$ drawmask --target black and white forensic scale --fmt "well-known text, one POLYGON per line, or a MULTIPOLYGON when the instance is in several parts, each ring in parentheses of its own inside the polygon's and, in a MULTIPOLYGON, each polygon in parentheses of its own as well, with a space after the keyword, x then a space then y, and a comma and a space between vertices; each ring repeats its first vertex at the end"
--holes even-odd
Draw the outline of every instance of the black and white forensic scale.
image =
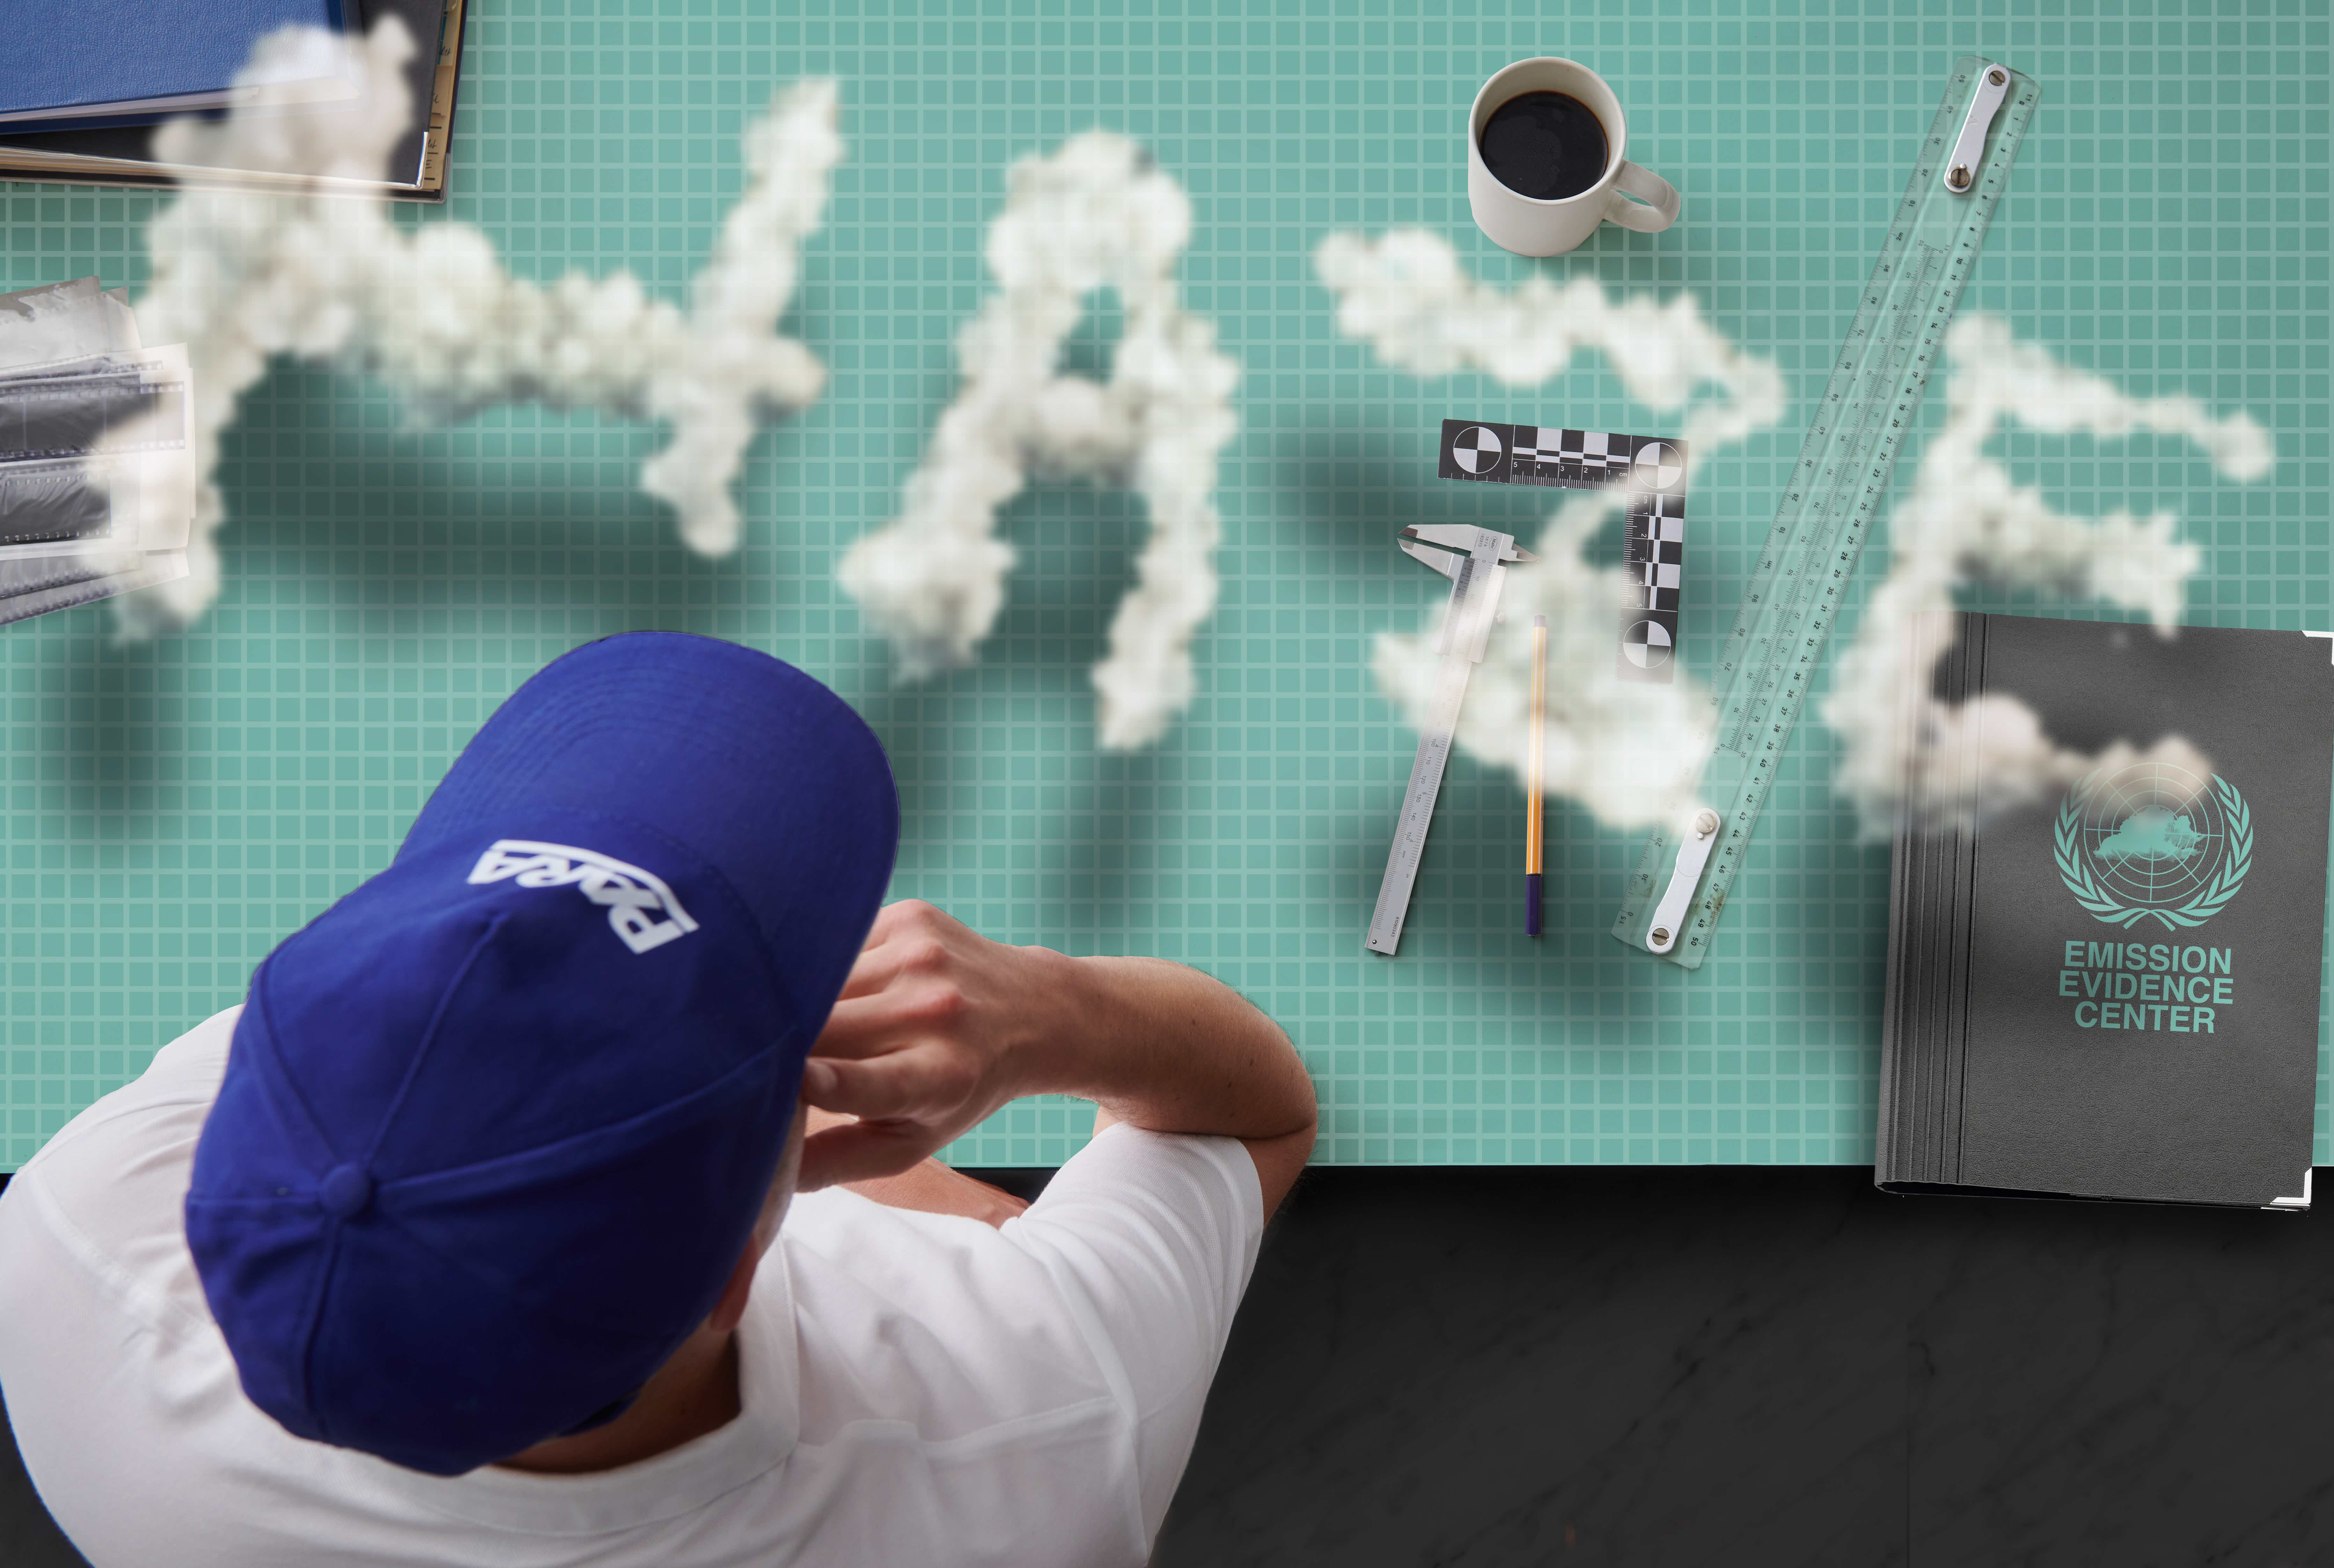
POLYGON ((1442 423, 1439 477, 1449 479, 1579 489, 1625 488, 1624 561, 1631 586, 1622 606, 1616 669, 1624 679, 1668 683, 1673 678, 1682 593, 1687 477, 1685 446, 1673 438, 1446 418, 1442 423))

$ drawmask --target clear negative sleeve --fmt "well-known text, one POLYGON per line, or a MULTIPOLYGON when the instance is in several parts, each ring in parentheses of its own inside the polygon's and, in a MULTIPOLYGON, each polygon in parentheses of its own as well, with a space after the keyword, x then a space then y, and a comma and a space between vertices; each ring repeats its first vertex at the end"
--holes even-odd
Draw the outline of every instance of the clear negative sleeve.
POLYGON ((0 550, 67 554, 93 541, 145 551, 183 549, 195 503, 195 478, 190 450, 190 408, 183 348, 175 347, 96 357, 0 377, 0 550))

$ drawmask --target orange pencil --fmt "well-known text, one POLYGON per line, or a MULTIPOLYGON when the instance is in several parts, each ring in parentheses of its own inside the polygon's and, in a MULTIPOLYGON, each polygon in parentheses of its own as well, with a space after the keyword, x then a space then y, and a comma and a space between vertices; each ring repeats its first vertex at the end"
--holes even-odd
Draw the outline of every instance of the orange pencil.
POLYGON ((1534 616, 1531 645, 1526 841, 1526 933, 1533 938, 1541 935, 1543 923, 1543 789, 1546 658, 1548 636, 1547 616, 1534 616))

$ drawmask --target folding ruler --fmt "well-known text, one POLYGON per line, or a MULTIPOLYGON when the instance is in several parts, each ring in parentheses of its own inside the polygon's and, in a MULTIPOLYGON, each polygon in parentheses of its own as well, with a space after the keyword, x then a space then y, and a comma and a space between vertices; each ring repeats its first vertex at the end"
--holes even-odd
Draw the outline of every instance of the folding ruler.
POLYGON ((1452 590, 1436 646, 1442 660, 1435 693, 1421 736, 1365 943, 1367 949, 1390 956, 1397 949, 1457 721, 1473 665, 1484 658, 1508 565, 1531 562, 1537 557, 1516 544, 1511 535, 1465 524, 1423 524, 1405 528, 1398 543, 1403 552, 1452 580, 1452 590))
POLYGON ((1900 447, 1914 428, 1926 383, 2041 91, 2033 80, 1973 55, 1961 58, 1922 149, 1712 677, 1718 707, 1717 744, 1702 782, 1702 802, 1683 822, 1654 830, 1639 856, 1613 930, 1618 938, 1691 968, 1702 963, 1872 522, 1886 495, 1900 447))

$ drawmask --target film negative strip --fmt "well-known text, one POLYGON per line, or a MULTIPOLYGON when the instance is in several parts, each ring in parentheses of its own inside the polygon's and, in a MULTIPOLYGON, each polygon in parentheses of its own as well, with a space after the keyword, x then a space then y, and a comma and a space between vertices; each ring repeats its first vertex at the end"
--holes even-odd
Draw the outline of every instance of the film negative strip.
POLYGON ((125 351, 40 366, 0 370, 0 553, 75 553, 93 541, 141 549, 182 549, 195 503, 188 372, 182 347, 125 351))
POLYGON ((1441 431, 1440 478, 1577 489, 1625 490, 1624 562, 1630 585, 1621 609, 1616 669, 1622 679, 1664 683, 1673 681, 1680 631, 1687 483, 1686 447, 1673 438, 1445 418, 1441 431))
POLYGON ((0 463, 84 457, 108 449, 121 451, 183 447, 187 443, 184 374, 171 376, 164 367, 132 365, 79 374, 0 379, 0 463))

